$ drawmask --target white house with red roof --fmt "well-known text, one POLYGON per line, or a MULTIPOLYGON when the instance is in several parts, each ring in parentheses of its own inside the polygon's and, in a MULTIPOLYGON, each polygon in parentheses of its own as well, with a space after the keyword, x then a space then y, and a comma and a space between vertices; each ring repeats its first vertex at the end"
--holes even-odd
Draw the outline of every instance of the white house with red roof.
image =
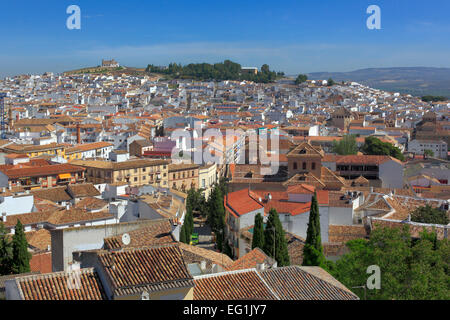
POLYGON ((319 207, 322 243, 329 242, 329 228, 330 224, 339 225, 352 225, 354 222, 354 209, 359 206, 359 198, 355 197, 349 197, 342 192, 338 192, 323 190, 317 190, 312 186, 304 184, 299 185, 290 186, 284 191, 251 190, 245 189, 230 193, 225 198, 227 234, 230 244, 236 257, 242 257, 249 249, 246 241, 241 239, 240 234, 250 229, 254 224, 254 220, 257 213, 264 214, 265 222, 269 213, 272 208, 277 210, 282 224, 285 231, 300 237, 306 239, 311 203, 314 194, 316 191, 319 207))

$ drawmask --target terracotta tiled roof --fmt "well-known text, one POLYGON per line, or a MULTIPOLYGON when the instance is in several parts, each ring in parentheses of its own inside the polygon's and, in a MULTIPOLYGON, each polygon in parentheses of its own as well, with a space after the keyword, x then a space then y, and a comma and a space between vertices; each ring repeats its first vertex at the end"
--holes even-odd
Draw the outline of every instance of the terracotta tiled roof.
POLYGON ((101 142, 96 142, 92 143, 82 144, 69 148, 68 147, 65 151, 65 154, 69 154, 86 151, 99 149, 113 146, 113 144, 107 142, 99 141, 101 142))
POLYGON ((171 234, 172 229, 172 225, 169 220, 156 220, 150 225, 128 232, 131 240, 129 246, 124 246, 121 239, 122 238, 122 234, 104 239, 105 249, 118 249, 123 247, 132 248, 136 248, 161 244, 173 243, 174 240, 171 234))
POLYGON ((170 245, 156 247, 135 249, 126 249, 116 252, 98 252, 99 260, 108 277, 110 278, 115 295, 121 296, 140 293, 144 291, 150 292, 178 288, 188 288, 194 286, 194 282, 185 265, 181 251, 178 246, 170 245))
POLYGON ((237 217, 256 210, 260 209, 264 207, 259 201, 250 195, 249 189, 244 189, 229 193, 225 197, 225 206, 231 213, 233 215, 237 217))
POLYGON ((271 269, 260 272, 261 276, 281 300, 359 300, 359 298, 320 267, 306 267, 292 266, 288 267, 271 269))
POLYGON ((328 231, 329 237, 329 242, 336 243, 342 242, 346 242, 355 239, 362 239, 367 237, 367 233, 365 227, 362 225, 329 225, 328 231))
POLYGON ((278 298, 264 282, 256 271, 255 269, 246 270, 242 270, 196 277, 195 276, 194 300, 245 300, 249 299, 258 300, 278 300, 278 298))
POLYGON ((75 206, 75 208, 84 209, 90 211, 108 209, 106 208, 108 205, 108 201, 105 200, 92 197, 86 197, 79 201, 75 206))
POLYGON ((258 264, 260 264, 264 263, 270 266, 274 264, 274 260, 268 256, 259 248, 254 249, 237 260, 227 269, 232 270, 238 270, 243 269, 256 268, 258 264))
POLYGON ((54 175, 66 173, 72 173, 81 172, 86 169, 82 168, 68 164, 53 164, 55 165, 35 166, 29 167, 15 168, 3 170, 0 169, 9 179, 24 177, 34 177, 54 175))
POLYGON ((101 194, 100 193, 95 187, 92 183, 85 183, 83 184, 72 184, 67 186, 67 189, 70 194, 75 198, 88 197, 93 197, 98 196, 101 194))
POLYGON ((67 187, 63 186, 62 187, 58 187, 42 189, 31 190, 31 193, 36 197, 40 199, 53 201, 54 202, 61 202, 68 201, 72 200, 71 196, 66 192, 66 188, 67 187))
POLYGON ((184 260, 186 264, 193 263, 200 263, 205 260, 206 264, 206 269, 211 270, 213 264, 221 266, 225 269, 229 269, 232 265, 234 263, 232 259, 225 254, 221 253, 211 250, 202 248, 197 246, 193 246, 189 245, 179 242, 178 245, 182 251, 184 260))
POLYGON ((258 271, 254 269, 241 270, 201 276, 195 277, 194 300, 308 300, 358 300, 359 298, 325 271, 318 267, 304 267, 292 266, 290 267, 275 268, 263 271, 258 271))
POLYGON ((96 221, 110 218, 111 219, 115 217, 111 214, 105 211, 95 212, 90 212, 75 208, 70 208, 68 211, 64 208, 58 208, 55 210, 39 211, 30 213, 13 215, 7 215, 7 221, 3 224, 7 227, 14 227, 19 219, 23 225, 31 225, 39 223, 48 223, 54 225, 62 225, 79 223, 89 221, 96 221))
POLYGON ((69 272, 60 272, 38 275, 34 275, 17 278, 15 280, 19 290, 19 292, 23 300, 100 300, 107 299, 101 282, 97 274, 93 268, 80 269, 79 277, 80 281, 81 289, 75 289, 75 284, 78 284, 74 281, 70 282, 75 276, 70 277, 69 272), (74 285, 74 288, 69 288, 71 283, 74 285))
POLYGON ((47 250, 49 245, 51 245, 51 236, 49 231, 45 229, 38 229, 40 230, 25 233, 28 244, 40 250, 47 250))
POLYGON ((330 155, 326 154, 322 160, 324 162, 336 162, 336 164, 356 164, 375 165, 379 165, 386 162, 391 160, 396 162, 402 165, 402 162, 390 156, 380 155, 346 155, 342 156, 330 155))

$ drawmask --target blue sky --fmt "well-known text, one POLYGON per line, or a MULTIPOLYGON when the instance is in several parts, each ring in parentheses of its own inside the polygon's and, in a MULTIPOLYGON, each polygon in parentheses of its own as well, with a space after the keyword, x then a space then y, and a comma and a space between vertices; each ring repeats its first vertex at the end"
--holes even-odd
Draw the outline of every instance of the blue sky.
POLYGON ((82 67, 99 65, 102 58, 115 58, 123 65, 142 68, 148 64, 164 65, 170 62, 217 62, 230 59, 246 66, 260 66, 266 62, 273 69, 292 74, 319 71, 349 71, 367 67, 423 66, 450 67, 450 0, 419 1, 415 0, 280 0, 276 1, 256 0, 225 1, 207 0, 145 0, 110 1, 56 0, 30 1, 14 0, 0 5, 0 77, 24 73, 58 72, 82 67), (381 7, 381 30, 368 30, 366 26, 367 15, 366 10, 371 3, 381 7), (67 7, 76 3, 81 9, 81 30, 70 30, 66 29, 67 7))

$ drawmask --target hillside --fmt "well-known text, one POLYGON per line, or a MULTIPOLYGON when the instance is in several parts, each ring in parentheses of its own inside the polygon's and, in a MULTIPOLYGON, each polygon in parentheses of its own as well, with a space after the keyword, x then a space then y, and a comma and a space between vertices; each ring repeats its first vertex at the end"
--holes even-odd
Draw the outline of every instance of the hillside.
POLYGON ((116 68, 107 68, 99 66, 95 67, 88 67, 64 72, 65 75, 74 74, 97 74, 114 75, 118 75, 125 74, 133 76, 141 76, 145 75, 150 76, 154 76, 158 78, 162 76, 157 74, 146 72, 145 68, 139 68, 127 67, 123 66, 116 68))
POLYGON ((375 88, 388 91, 392 91, 411 94, 416 96, 433 95, 438 95, 445 96, 450 98, 450 68, 413 67, 400 67, 396 68, 371 68, 358 70, 350 72, 316 72, 308 74, 308 78, 316 80, 321 79, 327 79, 331 78, 336 81, 354 81, 375 88))

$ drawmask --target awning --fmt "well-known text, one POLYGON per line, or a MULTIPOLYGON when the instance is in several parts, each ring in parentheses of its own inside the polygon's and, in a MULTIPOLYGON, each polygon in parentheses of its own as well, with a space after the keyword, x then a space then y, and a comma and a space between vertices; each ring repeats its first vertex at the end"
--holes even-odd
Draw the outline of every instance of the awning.
POLYGON ((71 174, 60 174, 58 175, 59 179, 71 179, 71 174))

